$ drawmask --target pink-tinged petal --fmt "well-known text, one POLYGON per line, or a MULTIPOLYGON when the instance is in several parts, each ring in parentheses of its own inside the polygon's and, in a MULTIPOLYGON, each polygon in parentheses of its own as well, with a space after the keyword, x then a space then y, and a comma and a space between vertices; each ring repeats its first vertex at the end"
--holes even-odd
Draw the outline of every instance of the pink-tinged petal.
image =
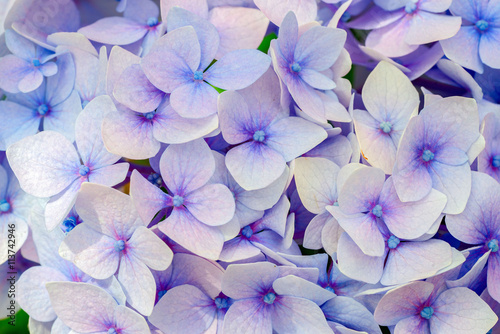
POLYGON ((395 333, 401 333, 424 334, 431 334, 428 321, 420 316, 420 314, 416 315, 413 315, 398 322, 394 329, 395 333))
POLYGON ((127 307, 122 305, 118 305, 115 309, 114 316, 115 323, 117 327, 122 329, 124 333, 125 332, 132 334, 144 334, 151 333, 149 326, 144 317, 127 307))
POLYGON ((185 143, 205 136, 216 130, 218 126, 218 116, 214 114, 204 118, 186 118, 182 117, 174 110, 172 106, 165 103, 158 108, 154 118, 153 127, 153 137, 163 143, 176 144, 185 143))
POLYGON ((344 214, 355 214, 370 211, 378 200, 380 194, 383 188, 385 180, 385 174, 381 169, 375 168, 360 168, 352 173, 345 182, 340 190, 338 199, 339 207, 344 214))
POLYGON ((226 241, 220 255, 219 260, 225 262, 229 263, 246 259, 249 259, 261 254, 261 250, 255 246, 248 240, 240 237, 236 237, 228 241, 226 241))
POLYGON ((120 257, 120 253, 116 251, 114 247, 116 239, 112 238, 94 230, 87 224, 80 224, 73 229, 66 237, 61 244, 59 250, 59 254, 64 258, 71 261, 80 269, 87 274, 97 279, 106 279, 113 275, 117 270, 120 257))
POLYGON ((86 36, 88 39, 99 43, 115 45, 125 45, 133 43, 141 39, 148 31, 146 27, 130 19, 122 17, 108 17, 101 19, 92 24, 79 29, 78 32, 86 36))
POLYGON ((101 136, 101 126, 106 113, 116 109, 111 99, 107 96, 103 95, 96 98, 89 102, 85 108, 78 116, 75 126, 75 137, 78 150, 83 162, 93 168, 99 168, 117 162, 121 156, 110 154, 105 148, 101 136))
POLYGON ((380 197, 383 209, 383 219, 389 230, 399 238, 408 239, 415 239, 425 234, 439 217, 447 202, 447 197, 442 193, 434 189, 425 197, 421 200, 413 202, 401 202, 398 197, 394 185, 392 177, 385 182, 380 197))
POLYGON ((338 241, 340 237, 344 231, 339 224, 335 218, 331 217, 326 222, 321 234, 321 240, 323 247, 328 254, 332 254, 337 252, 338 245, 338 241))
POLYGON ((105 332, 110 324, 114 324, 114 308, 119 304, 104 290, 94 285, 80 282, 51 282, 46 285, 52 305, 58 317, 68 326, 75 331, 83 333, 96 332, 105 332), (75 300, 80 300, 76 304, 75 300))
POLYGON ((155 110, 159 105, 165 95, 165 93, 158 89, 149 81, 139 64, 134 64, 124 70, 119 80, 114 87, 113 95, 122 104, 135 111, 146 113, 155 110))
POLYGON ((204 118, 214 114, 217 112, 217 98, 219 94, 212 86, 203 81, 191 81, 176 88, 170 96, 170 103, 174 110, 181 116, 187 118, 204 118))
POLYGON ((75 124, 78 116, 82 109, 79 94, 74 90, 69 97, 63 102, 51 108, 49 115, 44 118, 43 123, 43 130, 55 131, 61 133, 72 142, 75 140, 75 124))
POLYGON ((89 182, 96 183, 112 187, 125 180, 129 169, 129 163, 117 163, 117 164, 106 166, 96 169, 92 170, 89 175, 89 182))
POLYGON ((313 27, 302 34, 299 39, 294 52, 294 61, 298 62, 301 66, 318 71, 324 71, 332 66, 339 56, 346 39, 346 33, 344 30, 324 27, 313 27))
POLYGON ((173 6, 178 6, 187 10, 193 13, 202 18, 208 18, 208 5, 207 0, 188 0, 190 1, 182 0, 160 0, 161 7, 161 13, 162 21, 167 21, 167 17, 168 13, 173 6))
POLYGON ((273 329, 279 333, 305 333, 309 331, 322 334, 331 333, 331 330, 327 323, 324 315, 319 306, 312 301, 307 299, 287 296, 281 296, 279 302, 275 303, 273 308, 271 310, 273 329))
POLYGON ((500 302, 500 256, 497 250, 497 252, 491 254, 488 259, 487 285, 489 294, 498 302, 500 302))
POLYGON ((248 299, 237 301, 229 308, 224 318, 223 331, 225 333, 243 334, 260 333, 271 333, 273 329, 270 308, 264 306, 264 303, 259 299, 252 298, 248 299))
POLYGON ((4 151, 11 145, 19 141, 25 137, 33 135, 37 133, 40 123, 40 119, 37 117, 33 117, 33 110, 16 103, 9 101, 0 101, 0 150, 4 151))
POLYGON ((338 250, 337 254, 338 260, 338 266, 341 272, 347 276, 353 279, 368 283, 375 284, 379 281, 382 275, 384 267, 385 255, 378 257, 374 257, 366 255, 362 251, 348 235, 347 233, 343 233, 340 238, 338 244, 338 250))
POLYGON ((500 52, 500 48, 498 45, 500 42, 500 27, 492 27, 488 32, 482 35, 479 44, 479 54, 483 63, 493 68, 500 68, 500 62, 496 56, 500 52))
POLYGON ((199 139, 194 141, 182 144, 169 145, 162 155, 160 162, 160 166, 161 174, 167 187, 176 194, 182 196, 205 185, 212 176, 215 170, 215 160, 209 147, 203 139, 199 139))
POLYGON ((179 86, 184 84, 193 79, 193 73, 198 69, 200 62, 200 45, 195 31, 193 27, 188 26, 177 29, 165 35, 157 41, 150 51, 140 62, 145 74, 151 83, 163 91, 169 93, 179 86))
POLYGON ((275 1, 269 0, 256 0, 255 4, 276 26, 281 26, 287 13, 291 11, 296 15, 299 26, 311 22, 316 19, 317 11, 317 5, 315 1, 311 0, 302 1, 298 0, 275 1))
POLYGON ((191 285, 185 285, 177 286, 167 291, 157 304, 148 320, 165 333, 202 333, 209 328, 216 316, 217 310, 213 300, 196 287, 191 285))
POLYGON ((79 215, 85 223, 96 231, 116 239, 128 239, 138 227, 145 225, 139 217, 129 196, 113 188, 101 185, 90 183, 83 183, 75 204, 75 207, 79 215))
POLYGON ((160 15, 160 11, 157 4, 150 0, 146 0, 142 1, 127 1, 127 5, 123 15, 127 18, 131 19, 137 22, 146 22, 150 17, 156 18, 160 15))
POLYGON ((312 213, 319 214, 325 211, 325 206, 329 205, 333 205, 337 198, 337 175, 340 169, 337 165, 329 160, 322 158, 299 158, 295 160, 295 166, 294 173, 297 190, 301 200, 306 209, 312 213))
MULTIPOLYGON (((354 214, 352 215, 347 215, 343 218, 339 218, 338 221, 339 225, 345 230, 358 246, 366 255, 373 256, 382 256, 385 251, 385 241, 383 236, 379 229, 376 218, 369 214, 354 214)), ((338 210, 338 207, 333 207, 332 210, 338 210)))
POLYGON ((461 213, 464 210, 471 191, 471 171, 468 162, 460 166, 450 166, 436 162, 434 162, 429 170, 429 172, 433 182, 433 188, 443 193, 447 196, 447 204, 442 213, 455 214, 461 213))
POLYGON ((452 0, 424 0, 419 3, 419 9, 435 13, 440 13, 445 11, 450 8, 451 4, 452 4, 452 0))
POLYGON ((272 283, 277 279, 280 271, 279 267, 269 262, 257 262, 259 263, 241 264, 233 264, 228 266, 222 280, 222 292, 231 298, 236 299, 242 299, 258 297, 261 293, 266 292, 272 287, 272 283))
POLYGON ((268 186, 281 176, 286 166, 286 162, 282 155, 264 144, 258 143, 252 141, 238 146, 230 150, 226 156, 226 166, 231 174, 241 187, 247 190, 251 190, 260 189, 268 186))
POLYGON ((448 148, 437 151, 434 158, 437 162, 451 166, 458 166, 463 164, 469 161, 467 153, 460 149, 453 147, 448 147, 448 148))
POLYGON ((49 197, 57 194, 63 190, 68 186, 78 177, 74 167, 78 164, 79 158, 75 148, 64 136, 58 133, 50 131, 44 131, 32 136, 28 137, 10 146, 6 153, 11 167, 18 178, 22 189, 31 194, 38 197, 49 197))
POLYGON ((405 40, 408 28, 410 24, 410 16, 406 15, 401 19, 381 28, 371 31, 368 36, 365 43, 367 47, 371 48, 379 52, 388 57, 398 57, 406 55, 414 51, 418 48, 418 45, 409 45, 405 40))
POLYGON ((130 66, 134 64, 140 64, 141 58, 134 54, 124 49, 119 46, 114 46, 111 50, 107 64, 106 75, 106 82, 105 87, 107 95, 110 96, 115 104, 118 102, 114 100, 113 94, 114 86, 119 80, 124 70, 130 66))
POLYGON ((167 269, 173 258, 173 254, 168 245, 161 240, 157 235, 145 227, 143 226, 137 228, 130 239, 127 244, 130 248, 129 252, 133 257, 147 265, 150 268, 158 271, 167 269))
POLYGON ((480 40, 480 35, 477 29, 474 25, 469 26, 462 26, 454 37, 440 41, 440 43, 446 56, 460 65, 478 72, 482 73, 484 68, 478 52, 480 40))
POLYGON ((280 153, 287 162, 305 153, 323 141, 328 136, 325 130, 320 126, 298 117, 287 117, 279 120, 271 124, 267 129, 265 142, 268 147, 280 153))
POLYGON ((435 287, 432 283, 421 281, 417 281, 391 290, 384 295, 378 304, 374 314, 376 321, 383 326, 392 326, 397 324, 401 320, 419 312, 419 306, 426 302, 435 287))
POLYGON ((257 50, 235 50, 225 55, 207 70, 203 78, 215 86, 224 89, 236 90, 245 88, 252 84, 264 74, 268 69, 271 63, 270 57, 263 53, 257 50))
POLYGON ((430 327, 431 333, 455 333, 459 334, 480 333, 485 333, 494 326, 498 318, 488 305, 474 292, 467 288, 460 287, 449 289, 440 294, 432 306, 434 309, 434 314, 430 321, 430 327))
POLYGON ((210 11, 208 20, 214 25, 218 32, 220 37, 220 44, 215 58, 219 59, 229 52, 240 49, 256 49, 260 44, 265 35, 270 20, 260 11, 254 8, 236 7, 228 7, 215 7, 210 11))
POLYGON ((185 199, 184 204, 191 214, 200 221, 211 226, 219 226, 227 223, 233 218, 235 211, 235 203, 233 195, 229 189, 225 185, 219 184, 208 184, 188 194, 185 199))
POLYGON ((416 14, 412 16, 407 33, 404 39, 405 42, 412 45, 419 45, 446 39, 454 36, 459 31, 461 24, 461 18, 453 16, 430 13, 425 11, 419 10, 416 14))
POLYGON ((37 80, 33 83, 37 85, 37 86, 27 92, 37 89, 41 84, 43 80, 43 75, 39 71, 35 69, 26 61, 13 55, 6 55, 0 59, 0 71, 1 77, 0 84, 0 88, 8 92, 13 93, 19 93, 20 91, 19 85, 20 81, 27 76, 32 72, 38 72, 37 80))
POLYGON ((145 118, 143 114, 137 113, 130 110, 126 110, 116 111, 112 110, 106 114, 102 124, 102 136, 104 145, 109 152, 132 159, 146 159, 154 156, 159 151, 161 144, 153 136, 152 122, 145 118))
POLYGON ((121 258, 117 278, 123 288, 128 303, 141 314, 148 316, 152 313, 154 305, 156 292, 156 284, 153 275, 148 267, 134 256, 130 254, 124 254, 121 258))
POLYGON ((48 232, 52 230, 62 223, 73 206, 75 202, 78 190, 79 190, 82 183, 82 179, 77 179, 64 190, 58 194, 50 198, 46 205, 45 210, 45 221, 48 232))
POLYGON ((160 189, 152 184, 147 180, 136 170, 134 170, 131 177, 130 194, 135 207, 138 213, 144 222, 148 224, 160 210, 169 204, 172 205, 172 198, 160 189))
POLYGON ((310 117, 315 121, 323 123, 327 122, 327 116, 324 103, 321 97, 319 92, 300 79, 293 79, 287 82, 287 87, 294 100, 302 111, 310 117))
POLYGON ((201 53, 198 70, 203 70, 207 68, 213 60, 218 49, 220 39, 216 28, 208 21, 185 9, 176 6, 169 11, 167 19, 167 30, 169 34, 174 30, 187 26, 194 28, 200 45, 201 53))
POLYGON ((409 242, 398 245, 397 248, 390 250, 385 266, 384 272, 380 281, 382 285, 392 285, 403 284, 408 282, 433 276, 441 269, 452 263, 452 252, 449 244, 441 240, 432 239, 424 242, 409 242))
POLYGON ((65 275, 64 275, 56 269, 44 266, 36 266, 29 269, 23 273, 17 282, 18 293, 17 298, 19 305, 35 319, 45 322, 54 320, 57 317, 50 303, 49 294, 44 285, 48 282, 66 281, 68 280, 65 275))
POLYGON ((216 227, 209 226, 199 221, 195 218, 185 209, 174 209, 169 217, 159 224, 159 229, 170 238, 188 250, 200 256, 213 260, 217 260, 223 247, 224 237, 221 231, 216 227))
POLYGON ((298 25, 297 18, 294 12, 291 11, 286 13, 280 26, 278 33, 278 37, 277 44, 279 53, 283 55, 285 61, 288 62, 292 61, 297 42, 298 42, 298 25))
POLYGON ((254 131, 259 130, 254 126, 254 122, 253 118, 256 117, 251 113, 245 100, 240 93, 233 91, 226 91, 221 94, 218 99, 218 107, 221 131, 224 138, 229 144, 237 144, 251 139, 254 131))
MULTIPOLYGON (((293 275, 289 275, 287 276, 278 278, 273 284, 273 288, 276 293, 280 295, 297 297, 306 299, 318 305, 321 305, 336 296, 333 292, 326 290, 317 284, 293 275)), ((278 305, 277 313, 281 313, 286 307, 283 307, 283 303, 287 303, 284 301, 278 305)), ((296 300, 295 298, 287 298, 287 301, 296 300)))
POLYGON ((393 9, 401 8, 406 4, 406 0, 397 0, 393 1, 381 0, 374 0, 377 6, 373 6, 346 24, 349 28, 368 30, 378 29, 386 26, 402 18, 406 14, 403 10, 397 11, 393 9))

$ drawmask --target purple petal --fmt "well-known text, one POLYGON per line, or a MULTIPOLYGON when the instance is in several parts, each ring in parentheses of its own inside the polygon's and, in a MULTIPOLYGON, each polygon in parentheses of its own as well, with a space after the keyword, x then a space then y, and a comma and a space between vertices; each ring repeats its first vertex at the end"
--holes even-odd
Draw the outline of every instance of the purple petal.
POLYGON ((115 309, 114 316, 115 323, 117 327, 122 329, 128 333, 133 334, 139 334, 146 333, 150 330, 148 324, 144 318, 144 317, 129 308, 122 305, 118 305, 115 309))
POLYGON ((401 19, 379 29, 372 30, 367 37, 365 42, 366 46, 375 50, 389 57, 398 57, 406 55, 414 51, 418 48, 418 45, 409 45, 405 40, 407 30, 410 24, 410 16, 405 14, 401 19))
MULTIPOLYGON (((318 305, 320 305, 337 296, 333 292, 326 290, 317 284, 293 275, 289 275, 287 276, 278 278, 273 284, 273 288, 276 293, 280 295, 297 297, 306 299, 318 305)), ((286 303, 283 301, 280 305, 278 313, 281 313, 287 307, 282 307, 282 303, 286 303)), ((287 298, 288 301, 295 300, 295 298, 287 298)))
POLYGON ((236 237, 226 242, 225 243, 219 258, 220 261, 227 262, 229 263, 246 259, 249 259, 261 254, 261 250, 255 246, 248 240, 240 237, 236 237))
POLYGON ((385 241, 383 236, 379 229, 376 218, 369 214, 352 214, 338 219, 339 224, 349 235, 356 243, 361 250, 367 255, 372 256, 382 256, 385 251, 385 241))
POLYGON ((500 299, 500 257, 497 251, 488 257, 488 264, 487 285, 489 294, 498 302, 500 299))
POLYGON ((157 4, 150 0, 145 0, 143 1, 131 1, 127 2, 127 6, 124 12, 124 17, 142 23, 146 23, 149 18, 155 18, 155 19, 159 16, 160 12, 157 4))
POLYGON ((19 104, 8 101, 0 101, 0 149, 5 151, 8 147, 26 137, 37 133, 40 123, 40 119, 37 117, 33 117, 33 110, 19 104))
POLYGON ((224 138, 229 144, 238 144, 252 138, 252 133, 259 129, 254 125, 254 115, 250 112, 246 101, 240 93, 232 91, 227 91, 222 93, 218 99, 218 107, 221 131, 224 138))
POLYGON ((331 330, 327 323, 322 311, 314 302, 307 299, 288 296, 281 296, 280 300, 276 303, 274 308, 271 308, 271 312, 273 328, 277 333, 291 333, 295 331, 301 333, 305 333, 309 331, 316 333, 331 333, 331 330))
POLYGON ((12 53, 14 55, 18 57, 27 61, 30 61, 31 59, 36 57, 36 46, 33 42, 19 34, 10 28, 5 31, 5 43, 7 47, 12 53))
POLYGON ((465 67, 481 73, 483 72, 483 65, 478 53, 480 40, 480 35, 477 29, 474 25, 469 26, 462 26, 454 37, 440 41, 440 43, 446 56, 455 62, 465 67))
POLYGON ((99 43, 115 45, 125 45, 133 43, 143 38, 147 31, 146 27, 128 18, 120 17, 108 17, 101 19, 92 24, 79 29, 78 32, 86 36, 88 39, 99 43))
POLYGON ((281 1, 277 2, 268 0, 255 0, 255 4, 276 26, 283 26, 282 22, 290 10, 297 16, 297 20, 300 25, 312 22, 316 19, 317 11, 317 5, 315 1, 311 0, 301 1, 293 0, 281 1))
POLYGON ((291 11, 286 13, 280 26, 277 43, 278 44, 280 53, 284 56, 285 60, 289 62, 292 61, 298 40, 298 25, 297 18, 294 12, 291 11))
POLYGON ((348 214, 356 214, 369 211, 373 208, 374 204, 378 199, 383 187, 385 179, 385 175, 383 171, 377 168, 361 168, 352 173, 342 187, 338 199, 339 206, 343 213, 348 214))
POLYGON ((17 93, 21 90, 20 83, 24 79, 23 92, 29 92, 34 90, 40 86, 43 80, 43 76, 39 71, 35 69, 26 61, 13 55, 6 55, 0 59, 0 72, 2 79, 0 82, 0 88, 11 93, 17 93), (25 81, 27 77, 31 81, 25 81))
POLYGON ((188 0, 190 1, 182 0, 161 0, 161 13, 162 21, 167 21, 167 17, 168 13, 173 6, 178 6, 187 10, 193 13, 202 18, 208 18, 208 5, 206 0, 188 0))
POLYGON ((409 27, 406 35, 404 41, 409 44, 414 45, 419 45, 449 38, 454 36, 459 31, 461 24, 461 18, 452 16, 430 13, 423 10, 419 10, 417 15, 415 15, 411 18, 409 27))
POLYGON ((234 215, 235 207, 234 198, 230 190, 225 185, 219 184, 208 184, 190 193, 185 199, 185 205, 192 215, 205 224, 212 226, 217 226, 225 224, 231 220, 234 215))
POLYGON ((116 185, 125 180, 129 169, 129 163, 117 163, 117 164, 106 166, 93 170, 89 175, 89 182, 96 183, 104 185, 111 187, 116 185))
POLYGON ((63 54, 65 55, 58 56, 57 64, 59 69, 56 74, 47 79, 46 90, 46 103, 52 106, 55 106, 61 103, 67 99, 73 91, 76 74, 74 62, 72 56, 68 54, 63 54))
POLYGON ((420 314, 416 315, 413 315, 398 322, 395 328, 398 332, 404 333, 427 334, 431 334, 429 327, 428 321, 420 316, 420 314))
POLYGON ((275 265, 269 262, 258 262, 260 263, 242 264, 235 264, 228 266, 222 280, 222 292, 226 295, 234 299, 246 299, 260 296, 260 293, 265 292, 271 288, 273 282, 278 278, 279 272, 279 268, 275 265))
POLYGON ((144 226, 141 226, 137 228, 128 242, 130 249, 131 255, 148 266, 150 268, 154 270, 165 270, 170 264, 172 262, 173 254, 169 247, 155 234, 144 226))
POLYGON ((56 131, 63 134, 72 142, 75 140, 75 123, 79 113, 82 110, 80 97, 76 91, 73 91, 71 95, 63 102, 51 108, 50 112, 51 113, 44 118, 43 127, 45 131, 49 130, 56 131))
POLYGON ((226 314, 224 319, 223 330, 224 333, 244 334, 257 333, 272 333, 272 321, 270 309, 263 306, 261 300, 254 298, 248 298, 250 299, 240 300, 231 305, 226 314))
POLYGON ((71 183, 65 190, 54 196, 52 196, 46 205, 45 210, 45 221, 47 230, 51 231, 60 224, 61 224, 70 211, 73 206, 75 202, 77 193, 81 186, 83 180, 77 179, 71 183))
POLYGON ((105 86, 107 95, 111 97, 114 103, 118 102, 114 100, 113 93, 115 83, 119 80, 121 75, 125 69, 134 64, 138 64, 142 59, 130 52, 118 46, 114 46, 111 50, 109 57, 107 66, 106 71, 106 82, 105 86))
POLYGON ((500 68, 500 62, 496 56, 500 50, 498 45, 500 42, 500 29, 496 27, 492 27, 488 33, 482 35, 479 44, 479 52, 482 62, 487 65, 493 68, 500 68))
POLYGON ((443 209, 443 213, 454 214, 458 214, 464 210, 470 194, 471 184, 471 173, 469 164, 467 163, 460 166, 451 166, 435 162, 431 167, 429 171, 433 182, 433 188, 445 194, 448 199, 446 207, 443 209))
POLYGON ((204 81, 190 81, 176 88, 170 96, 170 103, 174 110, 181 116, 187 118, 204 118, 214 114, 217 112, 217 98, 219 94, 214 88, 204 81))

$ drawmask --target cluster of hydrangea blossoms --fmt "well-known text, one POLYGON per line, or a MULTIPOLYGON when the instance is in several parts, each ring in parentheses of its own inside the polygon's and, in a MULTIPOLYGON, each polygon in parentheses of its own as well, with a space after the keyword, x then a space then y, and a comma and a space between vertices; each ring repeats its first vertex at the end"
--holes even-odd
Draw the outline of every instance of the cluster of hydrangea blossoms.
MULTIPOLYGON (((500 97, 496 53, 500 50, 499 1, 423 0, 302 0, 166 0, 76 1, 15 0, 4 21, 5 37, 0 39, 0 266, 3 272, 15 263, 19 271, 17 303, 30 315, 29 331, 42 334, 101 333, 113 334, 172 333, 383 333, 482 333, 499 331, 500 299, 500 97), (354 85, 344 78, 354 65, 354 85), (357 40, 362 34, 354 29, 371 30, 364 41, 357 40)), ((2 280, 0 290, 7 292, 10 287, 2 280)))

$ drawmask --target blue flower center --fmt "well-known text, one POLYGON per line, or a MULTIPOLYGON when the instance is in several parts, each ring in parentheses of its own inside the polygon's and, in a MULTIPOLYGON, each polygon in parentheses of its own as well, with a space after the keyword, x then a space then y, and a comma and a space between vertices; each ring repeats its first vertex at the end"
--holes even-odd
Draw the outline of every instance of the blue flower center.
POLYGON ((253 235, 253 231, 251 227, 249 226, 245 226, 241 231, 241 235, 242 235, 247 238, 249 238, 253 235))
POLYGON ((41 64, 39 60, 40 59, 34 59, 33 58, 32 63, 35 67, 39 67, 41 64))
POLYGON ((489 249, 493 252, 498 252, 499 250, 499 243, 497 239, 493 239, 489 241, 487 245, 489 249))
POLYGON ((154 26, 158 25, 158 19, 154 17, 149 17, 147 21, 147 25, 150 27, 154 27, 154 26))
POLYGON ((42 116, 46 115, 49 109, 47 105, 45 104, 41 104, 43 105, 40 105, 37 109, 38 114, 42 116))
POLYGON ((424 308, 423 308, 420 313, 421 317, 428 320, 431 318, 434 312, 433 308, 429 306, 424 308))
POLYGON ((153 119, 156 113, 154 110, 153 112, 149 112, 144 114, 144 117, 149 120, 153 119))
POLYGON ((173 198, 173 203, 174 207, 178 207, 182 205, 184 201, 183 197, 179 196, 180 195, 175 195, 173 198))
POLYGON ((329 286, 325 287, 325 289, 333 293, 335 293, 335 291, 333 287, 329 286))
POLYGON ((492 166, 496 168, 499 168, 500 166, 500 155, 495 155, 494 157, 493 155, 492 162, 492 166))
POLYGON ((397 236, 391 235, 389 239, 387 241, 388 246, 390 249, 394 249, 400 244, 400 240, 396 237, 397 236))
POLYGON ((276 295, 274 293, 270 292, 268 293, 264 296, 263 301, 268 304, 273 304, 276 298, 276 295))
POLYGON ((194 74, 194 80, 203 80, 203 72, 201 71, 195 71, 194 74))
POLYGON ((301 71, 301 66, 297 63, 293 63, 291 67, 292 71, 293 71, 297 73, 301 71))
POLYGON ((263 142, 265 139, 265 132, 261 130, 257 130, 253 135, 253 140, 259 142, 263 142))
POLYGON ((125 241, 123 240, 117 240, 114 245, 115 250, 118 252, 120 252, 124 250, 125 248, 125 241))
POLYGON ((431 151, 427 149, 423 151, 422 155, 422 159, 426 162, 428 162, 434 159, 434 153, 431 151))
POLYGON ((380 123, 380 129, 385 133, 390 133, 392 129, 392 124, 389 122, 384 122, 380 123))
POLYGON ((149 182, 156 186, 160 187, 162 183, 162 179, 160 175, 161 174, 155 173, 151 173, 147 178, 149 182))
POLYGON ((82 176, 86 176, 89 172, 90 171, 89 167, 84 165, 80 165, 79 168, 79 174, 82 176))
POLYGON ((115 328, 109 328, 107 333, 110 334, 117 334, 117 332, 115 328))
POLYGON ((65 229, 65 232, 68 233, 73 229, 75 228, 77 224, 77 220, 75 217, 71 216, 69 217, 68 217, 64 220, 63 225, 65 229))
POLYGON ((351 14, 347 13, 349 12, 344 12, 341 17, 341 21, 343 22, 347 22, 351 17, 351 14))
POLYGON ((226 298, 222 298, 218 297, 214 300, 215 302, 215 304, 218 309, 226 309, 228 306, 228 299, 226 298))
POLYGON ((407 2, 405 6, 405 12, 409 14, 412 14, 417 8, 417 0, 411 0, 407 2))
POLYGON ((372 208, 372 211, 373 215, 374 215, 379 218, 381 217, 383 213, 382 211, 382 207, 378 204, 372 208))
POLYGON ((169 291, 167 290, 162 290, 158 292, 158 299, 160 299, 169 291))
POLYGON ((482 31, 482 32, 487 30, 489 25, 487 21, 483 20, 480 20, 475 23, 477 24, 475 24, 478 30, 482 31))
POLYGON ((0 201, 0 212, 8 212, 11 208, 10 203, 5 200, 5 199, 0 201))
POLYGON ((84 100, 82 103, 82 109, 83 109, 87 106, 90 101, 84 100))

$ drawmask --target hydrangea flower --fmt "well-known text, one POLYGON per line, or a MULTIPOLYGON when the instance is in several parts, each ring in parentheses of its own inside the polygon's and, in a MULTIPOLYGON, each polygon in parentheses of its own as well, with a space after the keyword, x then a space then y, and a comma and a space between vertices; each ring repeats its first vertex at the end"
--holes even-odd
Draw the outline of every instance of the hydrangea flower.
POLYGON ((45 209, 45 216, 47 227, 50 231, 61 223, 72 207, 77 193, 83 182, 93 182, 113 186, 124 180, 128 169, 128 163, 121 163, 115 164, 121 157, 109 153, 105 148, 101 139, 101 125, 105 110, 111 108, 112 102, 106 95, 93 100, 81 113, 77 120, 75 133, 77 150, 74 145, 61 134, 51 131, 44 131, 24 139, 9 147, 7 156, 14 172, 18 176, 21 188, 30 194, 39 197, 51 197, 45 209))
POLYGON ((5 34, 6 45, 12 54, 0 58, 0 88, 10 93, 27 93, 35 90, 41 85, 45 77, 49 77, 54 75, 58 72, 58 67, 55 62, 51 61, 53 57, 53 53, 39 46, 8 28, 5 34))
POLYGON ((500 29, 497 28, 500 21, 500 12, 498 9, 498 4, 493 0, 486 1, 472 0, 454 0, 450 6, 450 10, 454 15, 462 17, 462 26, 456 35, 440 42, 447 57, 461 65, 477 72, 482 73, 485 65, 495 68, 500 68, 500 62, 496 56, 500 51, 500 47, 498 41, 500 38, 500 29))
POLYGON ((478 155, 478 171, 488 174, 500 182, 500 144, 499 146, 500 138, 500 115, 495 113, 490 113, 485 116, 482 131, 482 135, 484 136, 486 144, 484 150, 478 155))

